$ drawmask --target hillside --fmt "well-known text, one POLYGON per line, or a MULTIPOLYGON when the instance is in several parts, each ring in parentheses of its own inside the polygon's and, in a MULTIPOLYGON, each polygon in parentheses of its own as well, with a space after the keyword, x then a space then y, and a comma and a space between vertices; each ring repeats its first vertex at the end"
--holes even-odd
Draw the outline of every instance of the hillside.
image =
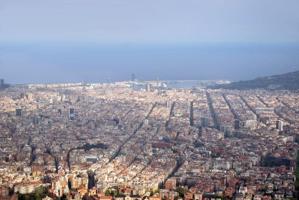
POLYGON ((281 90, 279 89, 294 90, 298 90, 299 88, 299 71, 294 71, 296 72, 285 73, 287 74, 276 75, 258 78, 251 80, 235 82, 233 82, 229 84, 223 84, 214 86, 213 88, 234 89, 246 90, 247 89, 271 89, 275 90, 276 89, 281 90))

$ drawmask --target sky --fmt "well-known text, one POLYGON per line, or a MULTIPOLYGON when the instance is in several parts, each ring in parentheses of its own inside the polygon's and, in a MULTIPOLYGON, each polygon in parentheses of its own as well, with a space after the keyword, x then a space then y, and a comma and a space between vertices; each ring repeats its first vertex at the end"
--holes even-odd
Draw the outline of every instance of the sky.
POLYGON ((299 70, 299 1, 294 0, 162 0, 27 0, 0 0, 0 76, 13 83, 58 82, 81 81, 94 82, 108 80, 124 80, 129 79, 132 72, 140 79, 223 79, 236 80, 249 79, 261 76, 299 70))

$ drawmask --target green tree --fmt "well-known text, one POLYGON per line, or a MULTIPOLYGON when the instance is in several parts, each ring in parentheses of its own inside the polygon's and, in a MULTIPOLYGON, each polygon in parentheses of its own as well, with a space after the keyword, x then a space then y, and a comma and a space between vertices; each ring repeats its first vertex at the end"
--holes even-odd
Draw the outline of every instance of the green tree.
POLYGON ((186 189, 182 187, 178 187, 176 190, 177 193, 178 191, 179 196, 182 198, 184 198, 185 192, 186 194, 186 189))

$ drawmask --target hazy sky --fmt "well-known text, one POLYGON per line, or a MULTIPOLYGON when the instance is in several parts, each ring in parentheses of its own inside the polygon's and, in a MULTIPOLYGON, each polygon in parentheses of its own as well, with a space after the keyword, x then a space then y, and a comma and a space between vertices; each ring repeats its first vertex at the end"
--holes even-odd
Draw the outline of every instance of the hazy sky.
POLYGON ((17 41, 70 41, 110 43, 125 43, 129 42, 140 43, 156 43, 217 42, 299 42, 299 0, 293 0, 41 0, 1 0, 0 20, 2 40, 17 41))
POLYGON ((164 79, 211 79, 222 78, 235 80, 299 69, 299 61, 297 57, 299 50, 299 0, 293 0, 149 0, 12 0, 0 0, 0 76, 12 82, 40 82, 63 81, 95 81, 107 78, 115 80, 128 78, 130 73, 134 72, 145 79, 153 79, 157 77, 164 79), (23 73, 18 75, 18 70, 23 73), (47 75, 42 73, 48 71, 47 75), (64 75, 69 72, 68 76, 64 75))

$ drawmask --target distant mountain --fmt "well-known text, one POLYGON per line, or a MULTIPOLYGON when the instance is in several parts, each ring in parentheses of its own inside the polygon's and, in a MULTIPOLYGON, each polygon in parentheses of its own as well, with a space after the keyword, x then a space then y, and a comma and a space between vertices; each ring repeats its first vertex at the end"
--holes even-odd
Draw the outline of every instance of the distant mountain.
POLYGON ((229 84, 224 84, 213 86, 212 88, 234 89, 244 90, 249 89, 269 89, 276 90, 274 89, 281 90, 279 89, 292 90, 299 90, 299 71, 294 71, 296 72, 285 73, 285 74, 262 77, 251 80, 235 82, 233 82, 229 84))

